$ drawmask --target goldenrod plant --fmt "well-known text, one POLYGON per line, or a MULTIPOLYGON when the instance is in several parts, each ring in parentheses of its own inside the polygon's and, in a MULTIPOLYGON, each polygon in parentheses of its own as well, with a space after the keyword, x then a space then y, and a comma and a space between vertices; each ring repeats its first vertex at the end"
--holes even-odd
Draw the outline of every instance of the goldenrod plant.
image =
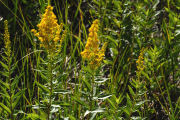
MULTIPOLYGON (((82 72, 87 72, 84 79, 86 85, 88 89, 88 91, 85 91, 89 94, 88 98, 89 103, 89 107, 86 111, 84 115, 85 119, 95 119, 98 112, 102 112, 103 110, 103 108, 99 105, 98 101, 99 99, 103 99, 100 93, 105 91, 101 91, 98 87, 98 82, 102 81, 104 80, 98 78, 101 76, 101 75, 98 69, 103 67, 101 65, 105 55, 105 51, 107 46, 107 42, 104 43, 101 49, 100 48, 100 42, 98 33, 99 31, 99 24, 100 24, 98 19, 94 20, 90 28, 89 27, 89 32, 86 45, 85 44, 85 49, 81 53, 82 58, 87 61, 87 66, 84 67, 84 71, 82 72), (91 118, 90 116, 91 114, 91 118)), ((104 97, 106 100, 106 96, 108 98, 105 94, 104 97)))
POLYGON ((100 43, 98 36, 99 25, 97 24, 99 24, 99 20, 97 19, 93 21, 93 23, 89 29, 89 34, 86 45, 85 44, 85 48, 83 52, 81 52, 81 54, 82 58, 88 61, 89 66, 93 69, 95 69, 99 67, 102 61, 104 56, 105 56, 105 50, 107 46, 107 42, 106 44, 105 42, 101 49, 99 49, 99 41, 100 43))
MULTIPOLYGON (((60 51, 61 47, 62 41, 64 37, 59 36, 62 34, 60 34, 62 30, 63 26, 62 22, 60 25, 56 22, 58 22, 56 16, 53 12, 53 7, 49 5, 48 5, 46 9, 44 14, 42 15, 41 22, 37 25, 38 29, 38 31, 34 29, 31 30, 31 33, 32 31, 37 38, 38 36, 39 41, 41 42, 40 45, 40 46, 45 48, 49 53, 50 54, 54 54, 56 52, 60 51)), ((61 35, 63 36, 66 34, 61 35)))
POLYGON ((142 48, 139 56, 137 62, 136 60, 137 66, 137 70, 139 71, 143 71, 145 66, 144 65, 144 56, 143 58, 144 54, 144 48, 142 48))
MULTIPOLYGON (((42 101, 42 102, 46 107, 45 111, 47 112, 47 119, 53 119, 53 114, 54 109, 59 109, 58 105, 53 107, 53 103, 55 103, 54 93, 56 90, 56 86, 58 86, 59 85, 53 83, 57 82, 57 63, 59 62, 57 56, 60 56, 61 46, 62 42, 65 37, 66 32, 64 31, 63 33, 63 24, 62 22, 59 26, 58 21, 56 16, 53 12, 53 7, 50 5, 49 4, 46 8, 45 12, 42 16, 40 23, 37 25, 38 29, 39 30, 32 29, 31 32, 39 39, 40 43, 40 47, 44 48, 44 51, 47 52, 47 60, 44 59, 43 61, 45 65, 42 71, 44 71, 47 73, 39 73, 41 74, 45 74, 46 79, 44 80, 48 83, 45 83, 44 85, 40 82, 36 81, 39 88, 43 88, 42 89, 47 95, 43 96, 46 98, 40 100, 42 101), (56 74, 53 73, 55 73, 56 71, 56 74)), ((61 82, 60 80, 58 83, 61 82)))
POLYGON ((140 77, 142 73, 145 68, 144 57, 145 48, 142 48, 140 51, 140 53, 138 58, 136 62, 137 66, 136 64, 137 68, 137 72, 136 70, 137 74, 138 80, 140 80, 140 77))
POLYGON ((0 78, 0 91, 1 89, 0 96, 1 94, 0 101, 0 107, 2 108, 0 113, 0 117, 1 119, 6 118, 13 120, 17 119, 17 116, 18 110, 16 110, 16 106, 17 107, 22 96, 24 92, 24 90, 22 90, 19 87, 17 91, 17 86, 19 82, 21 75, 13 75, 14 72, 17 66, 17 65, 14 61, 14 54, 11 49, 12 49, 11 47, 10 34, 8 30, 8 22, 6 19, 4 22, 4 51, 2 52, 5 52, 1 55, 2 59, 0 62, 1 66, 3 69, 4 70, 0 72, 2 76, 0 78))

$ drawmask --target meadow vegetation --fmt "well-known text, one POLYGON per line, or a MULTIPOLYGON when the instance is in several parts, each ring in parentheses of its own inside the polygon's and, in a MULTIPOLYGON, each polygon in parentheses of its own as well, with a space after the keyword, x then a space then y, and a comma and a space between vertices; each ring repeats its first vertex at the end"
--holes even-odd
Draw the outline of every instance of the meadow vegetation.
POLYGON ((0 0, 0 84, 0 120, 6 120, 8 119, 13 120, 180 120, 180 18, 180 0, 0 0))

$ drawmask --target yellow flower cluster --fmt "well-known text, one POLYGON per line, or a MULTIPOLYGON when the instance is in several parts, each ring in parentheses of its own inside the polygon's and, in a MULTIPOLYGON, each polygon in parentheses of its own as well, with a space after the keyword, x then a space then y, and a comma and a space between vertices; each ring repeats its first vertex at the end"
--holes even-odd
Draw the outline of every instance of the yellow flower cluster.
POLYGON ((11 52, 11 46, 10 35, 8 29, 8 22, 6 19, 4 22, 5 27, 4 38, 5 47, 6 51, 5 52, 7 56, 10 56, 11 52))
POLYGON ((138 71, 143 71, 145 67, 144 64, 144 57, 143 56, 144 52, 144 48, 142 48, 139 56, 137 62, 136 60, 137 66, 138 71))
MULTIPOLYGON (((60 26, 57 22, 57 19, 55 14, 53 12, 53 7, 49 5, 46 9, 44 14, 42 16, 41 22, 37 25, 38 29, 38 33, 37 30, 33 29, 30 31, 33 32, 36 37, 40 40, 41 44, 41 46, 47 49, 48 50, 54 51, 57 47, 59 42, 59 47, 61 47, 61 44, 63 39, 62 38, 64 37, 60 37, 61 32, 63 28, 63 24, 60 24, 60 26)), ((65 32, 64 31, 63 36, 65 36, 65 32)))
POLYGON ((81 56, 85 59, 89 61, 90 67, 96 69, 100 64, 103 59, 104 55, 105 56, 104 52, 105 54, 105 50, 107 46, 107 44, 106 42, 100 50, 99 47, 99 41, 97 32, 98 32, 99 27, 98 22, 99 24, 99 20, 95 19, 97 20, 93 21, 93 23, 89 29, 89 34, 86 45, 85 44, 85 48, 83 52, 81 52, 81 56))

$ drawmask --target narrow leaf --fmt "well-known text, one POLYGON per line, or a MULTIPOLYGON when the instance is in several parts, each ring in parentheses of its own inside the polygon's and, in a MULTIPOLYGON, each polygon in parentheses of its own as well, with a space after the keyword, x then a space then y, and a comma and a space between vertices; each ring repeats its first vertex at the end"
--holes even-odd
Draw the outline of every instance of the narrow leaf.
POLYGON ((46 120, 44 119, 39 115, 34 113, 27 114, 27 117, 25 118, 35 120, 39 119, 42 120, 46 120))
POLYGON ((130 93, 133 97, 134 99, 135 94, 133 90, 130 86, 128 86, 130 93))
POLYGON ((13 81, 12 84, 13 89, 19 82, 20 78, 22 77, 23 73, 21 73, 21 74, 16 76, 13 81))
POLYGON ((69 115, 70 120, 76 120, 76 118, 71 115, 69 115))
POLYGON ((0 74, 8 78, 9 77, 8 72, 4 72, 6 71, 2 72, 0 70, 0 74))
POLYGON ((93 99, 95 99, 96 101, 96 99, 100 100, 104 100, 112 96, 113 95, 100 95, 97 97, 93 97, 93 99))
POLYGON ((1 95, 8 99, 8 101, 10 101, 10 97, 9 94, 5 94, 1 93, 0 94, 1 95))
POLYGON ((4 63, 1 61, 0 60, 0 64, 7 70, 9 70, 8 66, 4 63))
POLYGON ((48 93, 50 93, 49 89, 47 88, 43 85, 38 82, 36 82, 37 86, 45 92, 48 93))
POLYGON ((8 61, 7 57, 3 56, 1 56, 7 63, 8 61))
POLYGON ((19 102, 20 99, 25 91, 26 90, 22 90, 20 91, 13 96, 13 99, 14 101, 12 106, 14 110, 15 106, 16 107, 19 102))
POLYGON ((71 91, 61 89, 57 89, 53 92, 56 94, 71 94, 71 91))
POLYGON ((89 82, 85 79, 83 79, 83 81, 88 89, 90 92, 91 90, 91 86, 89 82))
POLYGON ((76 98, 77 97, 72 98, 78 103, 89 109, 89 108, 86 103, 81 100, 76 98))
POLYGON ((1 80, 0 81, 1 86, 6 87, 8 89, 10 89, 9 84, 4 82, 1 80))
POLYGON ((114 103, 109 99, 107 99, 107 100, 114 109, 117 109, 114 103))
POLYGON ((143 100, 145 101, 141 101, 135 104, 136 106, 140 106, 144 104, 144 103, 148 101, 149 100, 143 100))
POLYGON ((5 105, 2 103, 0 103, 0 107, 5 110, 10 114, 11 114, 11 112, 9 108, 5 105))

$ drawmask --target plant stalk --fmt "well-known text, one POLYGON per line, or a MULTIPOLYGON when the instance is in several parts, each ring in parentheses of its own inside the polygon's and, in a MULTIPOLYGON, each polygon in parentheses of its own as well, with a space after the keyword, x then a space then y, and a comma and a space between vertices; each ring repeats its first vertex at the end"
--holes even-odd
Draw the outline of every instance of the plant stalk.
POLYGON ((53 86, 53 73, 52 75, 53 70, 53 66, 52 57, 49 53, 49 52, 47 53, 51 56, 49 57, 48 55, 49 59, 48 66, 49 74, 50 76, 49 77, 50 83, 50 87, 49 85, 50 89, 49 101, 48 108, 48 120, 50 120, 50 115, 52 100, 53 86))

